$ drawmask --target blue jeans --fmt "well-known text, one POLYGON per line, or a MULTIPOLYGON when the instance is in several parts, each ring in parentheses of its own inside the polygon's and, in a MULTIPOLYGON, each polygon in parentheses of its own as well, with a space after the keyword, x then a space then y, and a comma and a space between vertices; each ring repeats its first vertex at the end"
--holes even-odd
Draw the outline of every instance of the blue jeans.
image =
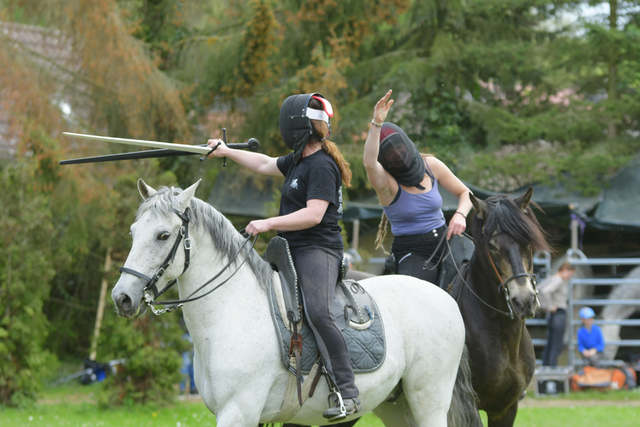
POLYGON ((543 366, 557 366, 557 361, 560 354, 562 352, 566 321, 566 309, 557 309, 555 313, 550 313, 548 319, 548 341, 543 354, 542 362, 543 366))

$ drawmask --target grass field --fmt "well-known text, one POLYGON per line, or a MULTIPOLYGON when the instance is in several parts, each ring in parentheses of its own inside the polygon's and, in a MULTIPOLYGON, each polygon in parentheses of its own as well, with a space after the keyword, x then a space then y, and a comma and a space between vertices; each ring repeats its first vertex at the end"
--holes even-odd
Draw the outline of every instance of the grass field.
MULTIPOLYGON (((11 426, 56 427, 60 426, 81 427, 115 426, 120 427, 196 427, 215 426, 215 418, 198 398, 179 399, 169 407, 139 406, 106 410, 99 410, 94 402, 94 397, 101 384, 94 384, 89 386, 71 385, 46 390, 38 404, 28 408, 16 409, 0 409, 0 427, 11 426)), ((636 427, 640 425, 640 388, 638 391, 601 393, 597 392, 576 393, 564 398, 533 398, 529 397, 524 400, 516 421, 517 427, 576 427, 597 426, 636 427)), ((383 427, 382 423, 373 415, 369 414, 358 423, 356 427, 383 427)))

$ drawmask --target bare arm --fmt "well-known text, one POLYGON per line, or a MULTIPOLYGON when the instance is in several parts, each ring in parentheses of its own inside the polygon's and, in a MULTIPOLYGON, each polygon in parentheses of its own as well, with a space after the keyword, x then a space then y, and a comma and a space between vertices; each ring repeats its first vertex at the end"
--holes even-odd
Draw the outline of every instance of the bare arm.
POLYGON ((220 144, 208 157, 227 157, 237 163, 255 172, 266 175, 283 176, 283 175, 277 166, 277 158, 272 157, 259 153, 228 148, 222 140, 218 139, 210 139, 208 142, 208 147, 213 147, 220 144))
MULTIPOLYGON (((397 190, 397 185, 390 174, 386 171, 378 161, 380 134, 381 128, 372 124, 364 147, 363 162, 369 181, 376 192, 378 196, 380 203, 385 206, 389 204, 393 199, 397 190)), ((388 112, 394 101, 389 99, 392 92, 390 89, 377 103, 374 108, 373 121, 377 123, 382 124, 386 118, 388 112)))
POLYGON ((246 232, 252 235, 272 230, 283 231, 294 231, 308 229, 320 223, 329 205, 329 202, 321 199, 312 199, 307 201, 306 207, 286 215, 273 217, 262 220, 255 220, 250 222, 245 229, 246 232))
POLYGON ((458 206, 450 221, 447 236, 448 240, 453 235, 459 235, 466 230, 466 218, 473 206, 469 197, 470 191, 462 181, 454 175, 448 167, 441 161, 434 157, 428 157, 427 161, 439 184, 459 200, 458 206))

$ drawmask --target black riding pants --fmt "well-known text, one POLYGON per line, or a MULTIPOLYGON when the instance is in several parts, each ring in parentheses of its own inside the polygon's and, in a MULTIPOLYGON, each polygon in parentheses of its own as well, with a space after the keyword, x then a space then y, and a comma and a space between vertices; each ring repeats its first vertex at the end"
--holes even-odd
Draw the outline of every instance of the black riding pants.
POLYGON ((392 247, 392 251, 396 259, 396 273, 412 276, 435 284, 440 270, 440 260, 442 256, 446 245, 442 239, 446 239, 446 225, 427 233, 417 235, 401 236, 395 236, 392 247), (426 269, 424 267, 425 261, 431 259, 426 269))
POLYGON ((328 371, 332 376, 338 387, 343 398, 352 398, 357 397, 359 393, 355 383, 355 379, 346 343, 342 334, 334 322, 332 314, 332 306, 336 284, 342 261, 342 250, 336 249, 329 249, 316 246, 291 248, 291 252, 298 276, 307 320, 316 338, 319 350, 328 371))

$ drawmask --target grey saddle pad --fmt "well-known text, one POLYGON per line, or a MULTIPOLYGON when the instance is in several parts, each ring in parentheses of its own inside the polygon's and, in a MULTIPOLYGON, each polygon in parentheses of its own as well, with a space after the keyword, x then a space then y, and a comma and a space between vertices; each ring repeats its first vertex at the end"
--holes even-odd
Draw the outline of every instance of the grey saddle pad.
MULTIPOLYGON (((386 345, 383 322, 376 303, 358 282, 347 280, 337 284, 333 306, 333 316, 338 327, 342 332, 347 344, 353 368, 355 373, 372 372, 379 368, 386 356, 386 345)), ((285 321, 289 324, 288 319, 283 321, 273 287, 280 286, 279 281, 273 279, 269 293, 273 319, 281 342, 282 356, 285 367, 289 368, 289 352, 291 332, 285 325, 285 321)), ((308 325, 304 317, 300 331, 303 339, 303 345, 301 358, 302 374, 308 374, 316 358, 318 350, 316 341, 312 331, 308 325)))

